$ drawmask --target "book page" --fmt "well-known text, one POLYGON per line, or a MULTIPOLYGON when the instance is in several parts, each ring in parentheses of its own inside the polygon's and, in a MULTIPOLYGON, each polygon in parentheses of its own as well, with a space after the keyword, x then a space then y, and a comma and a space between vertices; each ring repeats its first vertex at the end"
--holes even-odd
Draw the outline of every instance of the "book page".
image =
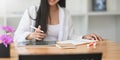
POLYGON ((89 40, 85 39, 82 39, 78 40, 70 40, 60 41, 56 43, 72 43, 74 45, 85 44, 86 43, 95 42, 95 40, 89 40))

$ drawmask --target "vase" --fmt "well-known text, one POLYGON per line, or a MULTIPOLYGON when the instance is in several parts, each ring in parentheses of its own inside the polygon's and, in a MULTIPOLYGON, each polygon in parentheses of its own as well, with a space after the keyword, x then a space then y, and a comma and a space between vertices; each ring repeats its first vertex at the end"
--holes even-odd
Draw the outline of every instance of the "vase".
POLYGON ((1 44, 0 44, 0 58, 9 58, 10 56, 10 46, 9 44, 6 48, 5 45, 1 44))

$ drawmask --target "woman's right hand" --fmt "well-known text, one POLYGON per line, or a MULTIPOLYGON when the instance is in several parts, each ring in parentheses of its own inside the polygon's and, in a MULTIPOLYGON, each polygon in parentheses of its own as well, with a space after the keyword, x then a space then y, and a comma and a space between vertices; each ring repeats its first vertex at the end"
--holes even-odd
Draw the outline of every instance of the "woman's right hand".
POLYGON ((27 37, 26 39, 29 40, 35 39, 37 40, 41 40, 47 35, 45 34, 44 33, 41 29, 40 31, 41 27, 40 24, 37 29, 36 28, 35 32, 30 33, 27 37))

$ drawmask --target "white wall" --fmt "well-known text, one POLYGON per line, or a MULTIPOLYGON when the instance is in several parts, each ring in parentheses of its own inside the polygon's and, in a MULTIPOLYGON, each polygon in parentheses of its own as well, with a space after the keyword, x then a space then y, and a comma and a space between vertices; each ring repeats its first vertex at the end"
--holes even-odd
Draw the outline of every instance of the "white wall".
POLYGON ((118 5, 117 7, 117 2, 120 0, 107 0, 107 10, 110 11, 117 11, 118 5))
POLYGON ((6 18, 8 19, 7 24, 9 26, 11 26, 15 28, 15 30, 18 26, 19 22, 21 18, 22 17, 18 17, 14 18, 6 18))
POLYGON ((89 31, 88 29, 89 33, 96 33, 100 35, 105 39, 107 39, 111 40, 116 41, 116 37, 115 39, 116 33, 116 24, 115 17, 113 16, 91 16, 89 22, 89 31))
MULTIPOLYGON (((119 43, 120 45, 120 16, 119 18, 120 14, 117 18, 116 25, 117 23, 116 28, 116 37, 117 43, 119 43)), ((120 0, 118 0, 117 4, 117 8, 120 13, 120 0)))
POLYGON ((6 4, 7 8, 7 16, 8 14, 7 19, 7 25, 12 26, 16 29, 22 16, 22 15, 26 9, 30 7, 30 6, 39 5, 40 1, 41 0, 9 0, 6 2, 7 6, 6 4), (11 15, 11 14, 13 14, 12 18, 11 15), (9 13, 10 15, 11 16, 8 15, 9 13), (18 15, 18 17, 15 16, 18 15))
POLYGON ((118 10, 120 11, 120 0, 118 0, 117 5, 118 10))
POLYGON ((73 26, 75 30, 75 32, 76 34, 81 36, 85 34, 86 30, 85 32, 85 26, 84 21, 85 23, 85 17, 83 16, 72 16, 73 26))
MULTIPOLYGON (((0 0, 0 26, 4 25, 5 21, 5 17, 6 9, 6 0, 0 0)), ((0 28, 0 34, 3 33, 3 32, 0 28)))
POLYGON ((6 0, 0 0, 0 16, 4 16, 6 11, 6 0))
POLYGON ((7 6, 7 12, 10 13, 19 13, 24 12, 25 9, 29 7, 40 3, 40 0, 9 0, 6 2, 7 6))
POLYGON ((116 22, 116 39, 117 41, 116 42, 120 44, 120 17, 118 15, 116 22))
POLYGON ((88 0, 66 0, 66 7, 70 12, 72 14, 78 14, 85 13, 87 10, 87 2, 86 1, 88 0))
MULTIPOLYGON (((1 17, 0 19, 0 25, 1 27, 4 23, 4 21, 1 17)), ((3 32, 0 28, 0 34, 3 32)))

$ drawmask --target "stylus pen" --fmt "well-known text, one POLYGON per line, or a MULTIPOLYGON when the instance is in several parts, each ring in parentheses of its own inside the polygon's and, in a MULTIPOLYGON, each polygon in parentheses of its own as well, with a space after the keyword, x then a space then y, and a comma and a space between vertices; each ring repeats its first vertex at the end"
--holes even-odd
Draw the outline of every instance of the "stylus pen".
MULTIPOLYGON (((33 26, 29 26, 32 28, 36 30, 37 28, 33 26)), ((45 32, 41 30, 41 33, 43 33, 45 32)))

